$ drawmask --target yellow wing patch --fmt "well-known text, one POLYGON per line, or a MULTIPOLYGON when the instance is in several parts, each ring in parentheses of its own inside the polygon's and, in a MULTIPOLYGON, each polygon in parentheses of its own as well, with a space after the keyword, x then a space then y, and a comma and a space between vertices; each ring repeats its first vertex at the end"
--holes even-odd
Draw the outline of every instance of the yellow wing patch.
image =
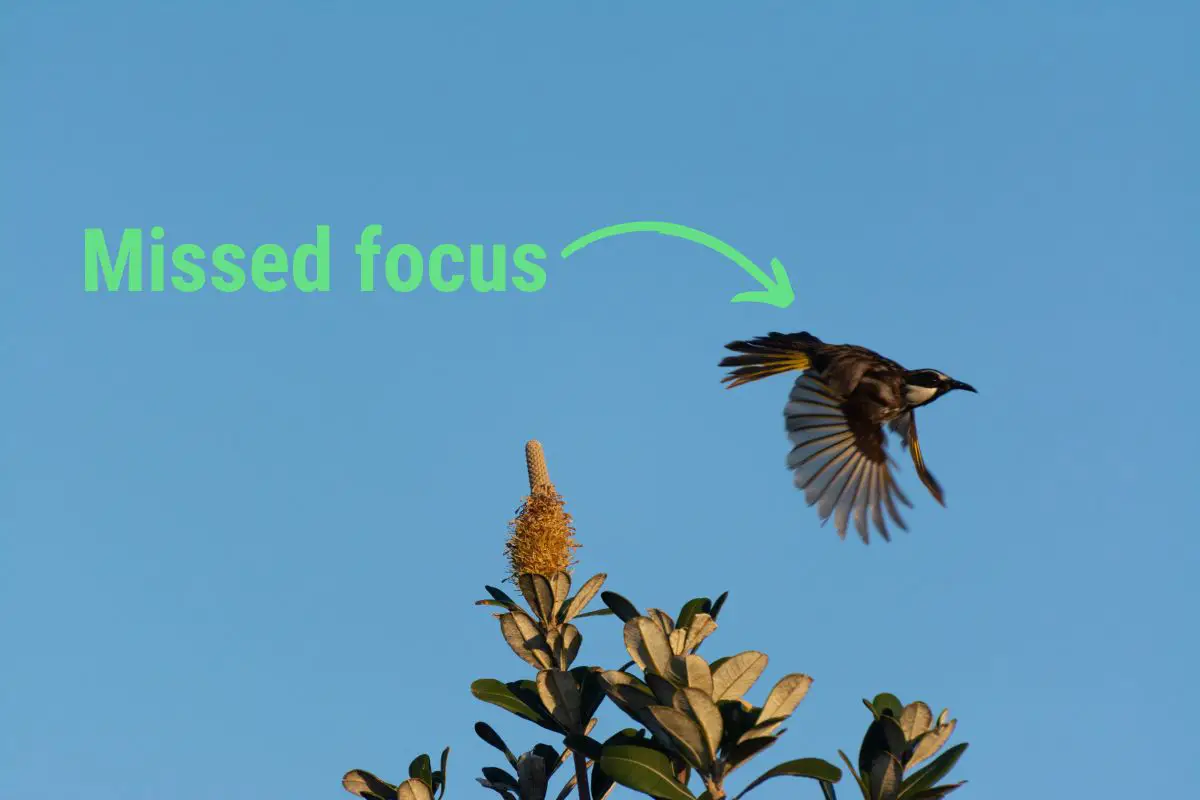
POLYGON ((732 357, 723 360, 720 366, 732 366, 737 367, 722 379, 722 383, 728 384, 726 388, 731 388, 768 377, 793 371, 805 371, 811 367, 811 360, 804 352, 786 351, 784 352, 768 352, 732 357))

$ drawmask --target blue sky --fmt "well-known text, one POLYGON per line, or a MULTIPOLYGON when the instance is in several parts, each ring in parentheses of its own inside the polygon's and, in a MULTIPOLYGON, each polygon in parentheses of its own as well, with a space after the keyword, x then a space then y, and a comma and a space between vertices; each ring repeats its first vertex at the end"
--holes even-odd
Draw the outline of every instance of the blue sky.
MULTIPOLYGON (((609 588, 671 612, 693 595, 732 591, 709 656, 756 647, 772 657, 763 684, 796 670, 816 678, 785 739, 744 776, 785 758, 856 751, 868 717, 859 700, 883 690, 951 709, 970 748, 958 769, 963 797, 1158 797, 1200 784, 1188 701, 1194 692, 1197 543, 1194 410, 1200 142, 1195 6, 1184 3, 963 3, 948 4, 613 4, 604 10, 557 3, 493 4, 29 4, 0 11, 0 233, 6 263, 0 313, 5 419, 0 439, 0 633, 6 643, 0 695, 0 797, 84 796, 98 800, 340 797, 340 775, 356 766, 398 779, 413 755, 452 746, 450 797, 484 796, 472 777, 498 757, 470 732, 482 718, 523 750, 539 733, 468 695, 473 678, 526 675, 475 598, 503 577, 504 526, 524 492, 522 443, 540 438, 584 544, 577 575, 609 572, 609 588), (725 392, 716 366, 726 341, 778 329, 874 347, 912 367, 935 366, 981 389, 942 400, 921 418, 925 456, 948 493, 942 510, 903 467, 911 534, 866 547, 821 528, 784 470, 784 378, 725 392), (384 244, 563 244, 603 224, 661 218, 710 231, 761 262, 781 258, 798 292, 791 309, 727 302, 754 284, 730 261, 690 243, 644 234, 597 243, 565 262, 548 258, 546 289, 533 293, 357 292, 353 246, 363 226, 381 223, 384 244), (169 243, 303 244, 321 223, 332 226, 332 292, 85 294, 82 229, 164 226, 169 243)), ((587 620, 582 661, 616 667, 624 660, 616 622, 587 620)), ((778 783, 757 797, 817 797, 811 785, 778 783)))

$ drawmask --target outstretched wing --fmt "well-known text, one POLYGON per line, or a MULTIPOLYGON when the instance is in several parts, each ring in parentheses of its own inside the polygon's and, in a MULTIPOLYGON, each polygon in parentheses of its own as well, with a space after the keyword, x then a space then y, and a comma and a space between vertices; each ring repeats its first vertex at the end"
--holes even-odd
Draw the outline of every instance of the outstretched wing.
POLYGON ((936 501, 945 507, 944 493, 939 483, 928 469, 924 461, 919 442, 915 420, 915 410, 909 410, 889 423, 889 428, 900 436, 902 442, 911 455, 919 477, 936 501))
POLYGON ((804 491, 809 506, 816 504, 823 524, 833 515, 838 535, 844 538, 851 515, 862 541, 869 541, 868 514, 882 538, 891 540, 883 515, 884 507, 900 529, 908 530, 893 500, 898 499, 907 506, 911 504, 897 485, 890 470, 883 427, 877 423, 863 422, 853 415, 847 415, 846 399, 833 391, 825 381, 815 375, 804 374, 795 383, 784 412, 788 435, 794 446, 787 459, 788 466, 794 473, 794 484, 804 491))

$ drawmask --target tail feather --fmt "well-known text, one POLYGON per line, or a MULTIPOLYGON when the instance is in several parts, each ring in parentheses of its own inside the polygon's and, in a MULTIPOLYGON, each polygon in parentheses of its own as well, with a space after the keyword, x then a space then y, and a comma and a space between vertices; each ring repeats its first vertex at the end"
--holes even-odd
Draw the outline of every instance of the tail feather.
POLYGON ((749 340, 739 340, 727 344, 726 348, 743 355, 725 357, 718 366, 734 368, 721 380, 730 388, 767 377, 792 371, 804 371, 811 366, 811 349, 821 344, 820 340, 806 332, 787 334, 772 332, 767 335, 749 340))

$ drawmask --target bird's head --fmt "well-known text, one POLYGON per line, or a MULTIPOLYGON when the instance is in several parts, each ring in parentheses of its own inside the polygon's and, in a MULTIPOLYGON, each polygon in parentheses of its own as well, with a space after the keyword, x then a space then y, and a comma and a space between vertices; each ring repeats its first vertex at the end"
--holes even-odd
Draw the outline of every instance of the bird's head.
POLYGON ((968 384, 954 379, 939 371, 931 369, 919 369, 906 372, 904 379, 905 391, 905 400, 913 407, 921 406, 929 403, 946 393, 953 390, 963 390, 977 393, 976 389, 968 384))

